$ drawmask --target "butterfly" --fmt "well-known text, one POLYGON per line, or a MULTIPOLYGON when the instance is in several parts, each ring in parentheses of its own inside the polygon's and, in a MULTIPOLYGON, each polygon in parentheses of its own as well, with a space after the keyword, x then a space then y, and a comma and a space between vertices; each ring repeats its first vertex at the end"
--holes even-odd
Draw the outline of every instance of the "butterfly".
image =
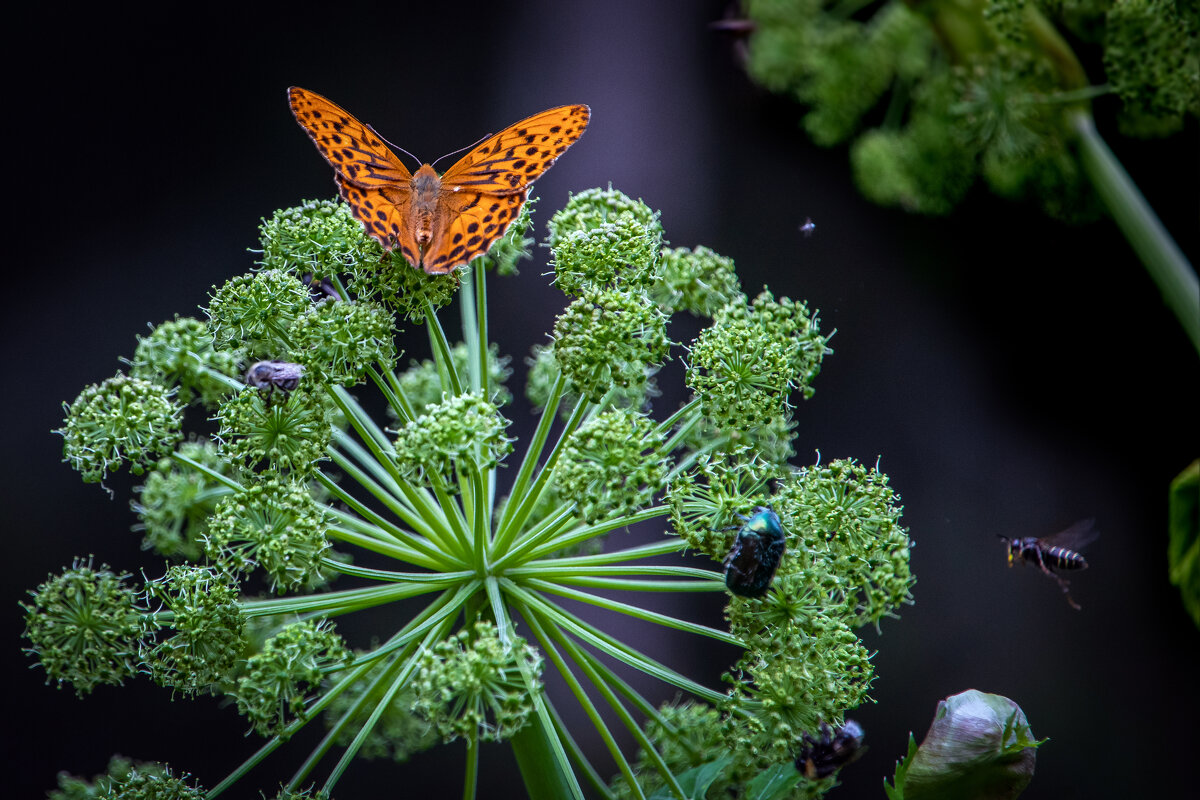
POLYGON ((532 183, 549 169, 563 152, 582 135, 591 117, 588 105, 569 105, 545 110, 510 126, 480 142, 440 177, 428 163, 412 173, 372 130, 320 94, 290 86, 288 94, 293 115, 334 170, 339 193, 368 232, 387 251, 397 250, 410 264, 431 274, 445 274, 485 253, 518 216, 532 183))

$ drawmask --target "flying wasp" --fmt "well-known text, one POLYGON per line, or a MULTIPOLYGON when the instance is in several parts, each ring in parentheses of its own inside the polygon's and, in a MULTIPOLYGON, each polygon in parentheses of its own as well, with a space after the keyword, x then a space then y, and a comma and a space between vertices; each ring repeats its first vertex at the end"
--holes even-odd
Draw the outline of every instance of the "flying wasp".
POLYGON ((779 517, 770 507, 758 506, 741 527, 724 561, 727 588, 734 594, 745 597, 760 597, 766 594, 785 550, 785 536, 779 517))
POLYGON ((805 733, 801 739, 801 747, 795 762, 796 769, 810 780, 816 780, 830 776, 839 769, 856 760, 866 751, 863 745, 865 733, 860 724, 848 718, 840 728, 834 729, 822 721, 816 737, 805 733))
POLYGON ((1035 565, 1045 574, 1055 579, 1059 584, 1069 604, 1077 610, 1082 609, 1069 594, 1069 582, 1053 570, 1073 571, 1086 569, 1088 565, 1085 558, 1078 551, 1095 540, 1100 533, 1094 528, 1094 519, 1080 520, 1063 531, 1043 538, 1029 537, 1011 539, 999 536, 1008 545, 1008 563, 1010 567, 1016 562, 1035 565))

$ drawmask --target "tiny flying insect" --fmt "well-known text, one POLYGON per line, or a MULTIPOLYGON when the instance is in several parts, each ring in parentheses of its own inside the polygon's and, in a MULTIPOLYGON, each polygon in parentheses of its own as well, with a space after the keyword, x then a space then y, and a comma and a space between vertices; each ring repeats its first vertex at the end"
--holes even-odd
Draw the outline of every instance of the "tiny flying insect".
POLYGON ((762 597, 767 593, 785 550, 785 535, 778 516, 770 507, 758 506, 741 527, 724 561, 727 588, 734 594, 745 597, 762 597))
POLYGON ((856 721, 847 719, 840 728, 832 729, 827 723, 821 722, 816 738, 809 734, 804 734, 801 739, 801 748, 795 761, 796 769, 811 781, 827 777, 848 764, 858 759, 865 751, 863 744, 865 733, 862 727, 856 721))
POLYGON ((1086 569, 1088 565, 1085 558, 1078 551, 1095 540, 1100 533, 1094 528, 1094 519, 1080 520, 1063 531, 1043 538, 1029 537, 1011 539, 999 536, 1008 545, 1008 563, 1010 567, 1016 562, 1038 566, 1044 574, 1055 579, 1059 584, 1069 604, 1077 610, 1082 609, 1069 594, 1069 582, 1054 570, 1072 571, 1086 569))
POLYGON ((271 395, 276 391, 288 393, 296 389, 305 369, 302 365, 283 361, 259 361, 250 366, 245 375, 245 383, 271 395))
POLYGON ((805 238, 811 237, 816 228, 816 224, 809 218, 807 216, 805 222, 799 226, 799 230, 801 231, 805 238))

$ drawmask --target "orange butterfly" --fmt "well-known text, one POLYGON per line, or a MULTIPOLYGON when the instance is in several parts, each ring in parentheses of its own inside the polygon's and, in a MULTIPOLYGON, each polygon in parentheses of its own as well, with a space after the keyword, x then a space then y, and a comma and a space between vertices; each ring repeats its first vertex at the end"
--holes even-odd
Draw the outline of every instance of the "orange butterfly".
POLYGON ((339 192, 370 235, 387 250, 397 249, 412 265, 432 274, 445 274, 485 253, 516 218, 531 186, 584 131, 591 115, 588 105, 560 106, 531 116, 487 138, 440 176, 426 163, 413 175, 373 131, 324 97, 296 86, 288 91, 292 113, 334 170, 339 192))

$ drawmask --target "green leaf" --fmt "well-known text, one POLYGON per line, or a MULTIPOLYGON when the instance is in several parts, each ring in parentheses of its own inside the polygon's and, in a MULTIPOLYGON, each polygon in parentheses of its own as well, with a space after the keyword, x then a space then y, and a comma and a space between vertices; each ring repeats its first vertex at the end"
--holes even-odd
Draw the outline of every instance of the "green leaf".
POLYGON ((746 785, 743 796, 744 800, 781 800, 789 795, 792 790, 801 782, 802 776, 791 762, 779 764, 773 764, 758 775, 746 785))
MULTIPOLYGON (((677 776, 677 782, 685 793, 686 800, 704 800, 709 788, 732 761, 732 756, 726 756, 714 761, 706 763, 686 771, 677 776)), ((648 800, 677 800, 668 787, 662 787, 648 798, 648 800)))
POLYGON ((903 759, 897 762, 893 779, 893 785, 889 785, 886 778, 884 778, 884 790, 889 800, 904 800, 904 785, 909 767, 917 752, 917 746, 914 736, 910 733, 907 754, 903 759))

